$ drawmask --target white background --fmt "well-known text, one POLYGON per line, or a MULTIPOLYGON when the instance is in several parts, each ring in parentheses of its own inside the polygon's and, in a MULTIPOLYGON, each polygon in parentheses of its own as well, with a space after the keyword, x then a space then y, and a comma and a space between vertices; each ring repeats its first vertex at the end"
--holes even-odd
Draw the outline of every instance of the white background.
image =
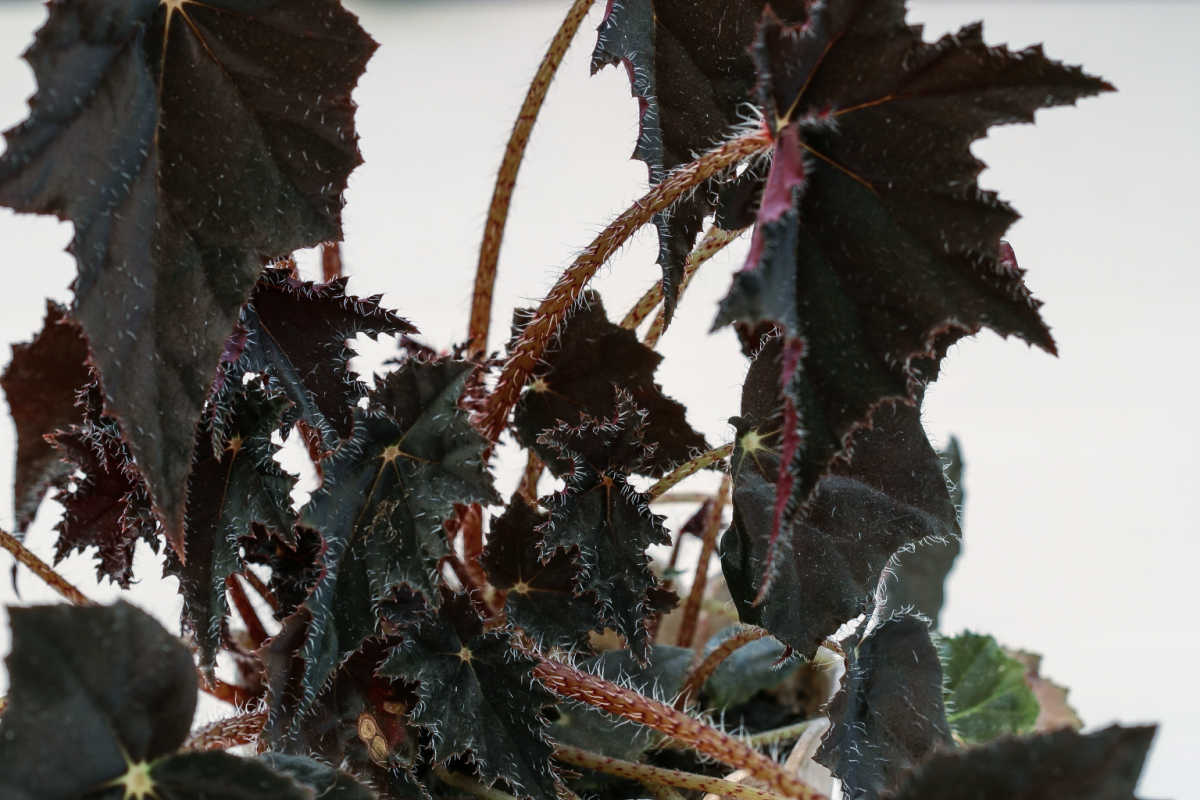
MULTIPOLYGON (((1089 725, 1156 720, 1162 725, 1140 790, 1144 796, 1185 796, 1194 786, 1193 758, 1200 747, 1200 705, 1194 601, 1197 565, 1197 287, 1193 232, 1200 221, 1196 135, 1200 122, 1195 86, 1200 60, 1192 40, 1200 28, 1200 7, 1186 4, 937 3, 914 0, 909 19, 927 23, 929 38, 981 18, 989 41, 1021 47, 1041 41, 1052 57, 1079 64, 1115 83, 1121 92, 1038 114, 1038 125, 999 129, 974 149, 990 166, 980 179, 1025 214, 1009 237, 1059 343, 1060 359, 986 333, 954 348, 926 402, 925 422, 937 443, 956 432, 967 457, 966 549, 950 582, 944 630, 970 628, 1045 654, 1044 673, 1071 687, 1071 699, 1089 725)), ((510 126, 529 79, 568 3, 564 2, 353 5, 381 45, 356 95, 365 164, 351 178, 346 215, 346 253, 353 291, 380 293, 440 348, 462 339, 483 215, 510 126)), ((630 160, 637 116, 623 69, 586 74, 600 2, 562 68, 534 134, 519 183, 501 262, 492 345, 501 344, 511 307, 537 301, 578 249, 645 189, 645 166, 630 160)), ((660 349, 668 358, 658 374, 667 391, 689 405, 691 421, 715 443, 727 441, 745 367, 730 333, 705 334, 742 247, 732 249, 700 271, 660 349)), ((45 295, 66 301, 74 264, 64 253, 69 226, 0 211, 0 256, 5 261, 0 342, 26 340, 40 327, 45 295)), ((45 15, 40 5, 0 5, 0 126, 22 120, 33 80, 18 56, 45 15)), ((648 229, 597 280, 614 318, 655 279, 654 234, 648 229)), ((134 600, 177 625, 176 586, 141 552, 134 600)), ((93 583, 90 557, 71 558, 63 569, 96 599, 113 595, 93 583)), ((29 539, 38 553, 49 554, 57 506, 47 503, 29 539)), ((11 424, 0 423, 0 486, 10 486, 14 445, 11 424)), ((19 581, 22 602, 53 599, 26 573, 19 581)), ((7 574, 10 558, 0 554, 0 603, 16 602, 7 574)), ((12 530, 11 498, 0 490, 0 525, 12 530)), ((7 624, 0 614, 0 649, 7 649, 7 624)))

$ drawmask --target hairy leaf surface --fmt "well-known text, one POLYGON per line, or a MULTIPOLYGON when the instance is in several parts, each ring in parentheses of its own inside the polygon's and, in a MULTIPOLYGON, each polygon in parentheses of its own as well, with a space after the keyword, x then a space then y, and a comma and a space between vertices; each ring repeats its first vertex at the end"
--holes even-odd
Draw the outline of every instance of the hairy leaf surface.
MULTIPOLYGON (((723 0, 627 0, 609 3, 592 58, 592 73, 609 64, 624 63, 640 107, 639 132, 634 156, 647 163, 651 184, 660 182, 666 173, 730 136, 733 127, 749 118, 756 75, 749 53, 766 0, 746 0, 734 3, 723 0)), ((673 309, 687 257, 705 215, 714 209, 713 187, 705 187, 654 217, 659 234, 659 262, 663 272, 664 296, 668 312, 673 309)), ((806 4, 801 0, 776 0, 770 4, 775 11, 798 23, 806 18, 806 4)), ((739 182, 743 192, 761 182, 761 177, 749 172, 739 182)), ((730 198, 717 204, 719 217, 732 213, 730 198)), ((728 229, 743 227, 753 219, 730 223, 728 229)))
POLYGON ((107 410, 119 420, 177 550, 182 550, 184 504, 196 426, 225 341, 265 259, 341 236, 342 193, 350 170, 359 163, 350 93, 375 45, 336 0, 193 0, 182 2, 97 0, 87 3, 53 2, 47 22, 26 54, 39 86, 26 120, 6 133, 8 149, 0 159, 0 202, 19 211, 52 214, 75 223, 72 251, 78 263, 74 310, 90 342, 103 381, 107 410))
POLYGON ((42 499, 53 481, 70 470, 44 436, 79 422, 81 414, 76 405, 76 396, 92 379, 87 365, 88 347, 78 325, 69 316, 65 308, 51 300, 47 300, 43 329, 30 342, 14 344, 12 360, 0 378, 16 428, 17 448, 13 504, 17 531, 23 531, 32 522, 42 499))
POLYGON ((1154 726, 1134 727, 1113 726, 1088 735, 1066 730, 1029 738, 1003 738, 985 746, 938 754, 922 765, 900 790, 888 796, 890 800, 956 800, 962 797, 963 787, 970 787, 973 800, 1132 800, 1145 758, 1155 733, 1154 726))
POLYGON ((137 540, 147 541, 156 551, 159 545, 159 527, 151 509, 150 495, 114 420, 101 414, 101 398, 98 384, 94 380, 79 397, 83 422, 52 434, 51 441, 64 459, 74 465, 74 470, 56 476, 57 498, 65 510, 57 526, 56 563, 72 553, 96 546, 97 578, 106 578, 126 589, 132 579, 132 561, 137 540))
POLYGON ((402 589, 422 593, 430 603, 439 601, 437 566, 450 551, 443 522, 452 515, 455 503, 499 502, 482 456, 487 441, 475 431, 459 404, 472 364, 449 360, 427 363, 413 360, 381 379, 368 398, 368 409, 356 411, 353 437, 325 462, 325 481, 302 512, 301 524, 319 533, 323 541, 320 578, 303 606, 311 621, 302 653, 307 665, 302 689, 309 703, 341 661, 376 629, 375 608, 402 589))
POLYGON ((287 428, 298 418, 323 434, 324 443, 329 450, 352 432, 354 409, 368 388, 347 369, 352 353, 346 342, 361 333, 369 335, 416 333, 414 326, 379 304, 380 296, 360 298, 345 293, 347 279, 342 278, 323 284, 300 281, 282 269, 269 269, 261 276, 243 312, 235 343, 240 353, 223 378, 236 384, 245 372, 262 373, 294 403, 296 409, 280 423, 287 428))
POLYGON ((1004 734, 1021 734, 1033 730, 1039 711, 1039 702, 1026 682, 1024 665, 1007 655, 992 637, 967 632, 942 640, 942 668, 945 675, 947 718, 956 734, 969 744, 988 742, 1004 734))
POLYGON ((760 602, 755 603, 767 565, 777 488, 772 481, 778 470, 777 440, 781 423, 778 383, 780 345, 778 339, 766 346, 752 365, 743 392, 742 415, 734 420, 738 433, 733 459, 733 522, 720 543, 723 572, 742 621, 762 626, 806 657, 811 657, 822 640, 835 632, 842 623, 872 608, 883 570, 897 550, 922 540, 953 538, 958 532, 956 511, 948 495, 940 461, 921 427, 918 409, 903 404, 883 406, 874 413, 873 427, 856 434, 852 458, 823 480, 807 510, 784 527, 777 548, 774 580, 760 602))
POLYGON ((817 7, 807 25, 792 27, 767 11, 754 45, 758 100, 777 139, 749 257, 720 308, 716 324, 774 322, 802 355, 798 373, 783 376, 805 438, 789 467, 796 480, 791 508, 806 503, 835 459, 846 457, 852 435, 883 401, 915 401, 923 383, 933 379, 949 344, 985 326, 1054 352, 1054 343, 1018 268, 999 240, 1018 215, 975 181, 983 166, 969 150, 993 125, 1032 121, 1034 109, 1063 104, 1112 88, 1104 82, 1046 58, 1038 47, 1017 52, 986 46, 977 24, 930 44, 921 40, 920 29, 906 25, 904 0, 832 0, 817 7))
POLYGON ((901 785, 904 775, 941 746, 949 746, 952 740, 942 700, 942 674, 937 650, 930 638, 927 622, 920 617, 906 616, 887 619, 858 642, 854 636, 847 643, 847 669, 842 689, 829 706, 828 715, 832 723, 815 758, 842 781, 843 795, 851 800, 872 800, 901 785))
POLYGON ((644 656, 650 643, 646 625, 648 618, 674 606, 675 594, 663 589, 651 569, 647 547, 671 542, 660 517, 651 511, 648 497, 634 489, 622 465, 631 465, 636 471, 644 446, 641 439, 644 413, 618 392, 618 408, 612 417, 598 420, 584 415, 575 427, 564 424, 543 433, 539 441, 557 451, 560 459, 573 465, 563 490, 540 501, 550 512, 549 520, 539 528, 541 535, 539 559, 548 562, 561 552, 575 553, 578 567, 574 580, 576 595, 590 595, 595 598, 594 629, 612 628, 623 637, 633 653, 644 656), (608 453, 611 458, 595 462, 583 453, 608 453))
POLYGON ((574 550, 556 550, 544 564, 540 557, 543 538, 538 530, 550 520, 549 513, 540 511, 518 494, 514 494, 503 514, 493 522, 481 562, 492 585, 506 592, 505 609, 508 620, 523 630, 544 650, 556 647, 569 649, 588 648, 589 632, 596 624, 598 600, 591 594, 578 594, 575 587, 575 577, 579 569, 578 558, 574 550))
POLYGON ((545 737, 547 724, 542 711, 554 701, 553 695, 533 679, 534 660, 512 648, 508 636, 500 632, 486 632, 467 595, 445 598, 438 613, 421 622, 388 656, 379 669, 381 675, 417 683, 418 703, 411 713, 413 722, 432 731, 435 760, 442 763, 456 756, 467 756, 489 784, 499 778, 509 783, 520 797, 556 798, 558 781, 549 763, 551 748, 545 737))
MULTIPOLYGON (((708 449, 704 437, 692 429, 686 421, 684 407, 664 394, 653 376, 663 357, 638 341, 636 334, 609 321, 598 293, 587 290, 576 310, 558 333, 556 347, 543 358, 544 367, 540 368, 515 409, 514 422, 520 444, 534 448, 557 475, 570 470, 552 447, 538 446, 538 435, 562 422, 575 426, 583 414, 596 419, 612 417, 619 406, 614 386, 625 392, 646 415, 641 437, 649 449, 641 455, 636 471, 659 478, 677 464, 688 460, 694 453, 708 449)), ((578 442, 580 454, 596 463, 607 459, 631 472, 633 465, 616 462, 601 443, 578 442)))
POLYGON ((226 399, 220 422, 213 418, 204 420, 197 433, 196 458, 189 480, 189 499, 186 520, 186 564, 169 557, 168 562, 179 577, 184 603, 183 618, 199 644, 202 667, 213 667, 228 611, 226 596, 226 580, 245 566, 239 553, 240 539, 251 535, 253 523, 258 523, 282 537, 290 534, 296 518, 289 495, 296 481, 272 460, 279 449, 270 440, 288 403, 282 396, 269 394, 260 384, 250 383, 226 399))

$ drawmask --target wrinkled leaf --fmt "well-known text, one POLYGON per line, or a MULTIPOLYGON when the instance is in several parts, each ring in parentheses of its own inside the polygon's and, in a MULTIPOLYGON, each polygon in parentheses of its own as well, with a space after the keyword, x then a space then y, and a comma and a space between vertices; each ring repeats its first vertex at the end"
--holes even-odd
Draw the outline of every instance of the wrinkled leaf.
POLYGON ((505 609, 508 620, 532 638, 544 652, 555 647, 571 650, 588 648, 589 632, 596 624, 598 600, 590 594, 577 595, 574 578, 579 569, 575 553, 570 550, 556 550, 544 564, 540 558, 542 536, 537 530, 549 520, 549 514, 538 510, 518 494, 514 494, 503 514, 492 523, 481 562, 492 585, 506 592, 505 609))
POLYGON ((68 315, 66 309, 51 300, 47 300, 43 329, 28 343, 14 344, 12 360, 0 378, 16 428, 17 446, 13 507, 18 531, 26 529, 32 521, 47 490, 57 478, 70 471, 44 436, 79 422, 81 414, 76 405, 76 395, 92 381, 87 363, 88 347, 79 327, 68 315))
POLYGON ((539 559, 548 563, 558 553, 571 553, 579 566, 574 578, 575 595, 591 595, 595 600, 594 629, 614 628, 635 654, 644 655, 650 643, 647 628, 648 619, 674 606, 675 594, 663 589, 651 569, 647 547, 671 542, 660 516, 651 511, 648 497, 630 485, 627 474, 605 462, 596 465, 580 452, 610 452, 618 464, 638 464, 639 458, 621 455, 635 453, 642 447, 641 426, 643 415, 624 398, 618 397, 618 411, 608 419, 582 418, 575 428, 564 424, 543 433, 539 440, 557 451, 561 459, 574 465, 563 490, 540 501, 550 512, 549 520, 540 527, 539 559))
MULTIPOLYGON (((668 645, 652 645, 643 664, 630 650, 611 650, 579 662, 578 668, 665 702, 672 702, 680 690, 693 658, 692 650, 668 645)), ((560 705, 558 718, 550 729, 551 736, 556 740, 614 758, 637 761, 648 748, 661 739, 661 735, 648 727, 618 719, 584 703, 572 702, 560 705)))
POLYGON ((992 637, 967 632, 954 637, 944 638, 941 643, 942 667, 945 677, 947 719, 956 735, 969 744, 985 743, 1005 734, 1021 734, 1033 730, 1039 711, 1038 701, 1025 680, 1025 666, 1009 657, 992 637))
POLYGON ((763 627, 806 657, 811 657, 822 640, 835 632, 842 623, 873 607, 882 572, 897 549, 928 538, 949 538, 957 535, 956 511, 948 495, 941 464, 922 430, 918 409, 906 405, 884 406, 875 413, 872 427, 856 435, 851 461, 823 480, 805 514, 785 526, 779 543, 775 579, 760 603, 755 603, 765 569, 776 497, 777 451, 775 447, 780 424, 778 386, 780 344, 775 340, 762 351, 751 367, 743 392, 742 415, 734 420, 738 433, 733 459, 733 522, 720 543, 723 572, 742 621, 763 627))
MULTIPOLYGON (((887 583, 885 613, 897 612, 911 608, 931 620, 932 629, 938 629, 938 620, 944 601, 947 578, 961 549, 961 542, 956 536, 940 539, 929 539, 916 543, 911 550, 903 550, 898 553, 887 583)), ((964 464, 958 439, 951 437, 949 444, 940 454, 952 503, 957 510, 961 525, 965 496, 963 481, 964 464)))
POLYGON ((279 395, 272 396, 256 382, 242 386, 226 399, 220 425, 213 419, 206 419, 197 432, 196 460, 189 478, 189 500, 186 518, 186 563, 181 566, 175 558, 167 557, 172 570, 180 577, 180 590, 184 598, 183 620, 196 637, 203 667, 213 667, 228 611, 226 596, 226 580, 245 566, 239 554, 240 538, 252 535, 252 524, 258 522, 281 536, 290 534, 295 520, 290 493, 296 481, 273 460, 279 449, 270 439, 288 402, 279 395), (219 451, 209 443, 219 442, 219 451))
POLYGON ((10 683, 8 708, 0 718, 0 796, 46 800, 73 800, 125 773, 127 756, 133 762, 151 761, 178 749, 189 732, 197 694, 196 674, 189 651, 147 614, 121 601, 112 606, 72 607, 64 605, 9 609, 12 632, 12 650, 6 661, 10 683), (67 755, 62 758, 47 757, 55 752, 67 755))
POLYGON ((176 549, 182 550, 184 506, 196 426, 225 342, 265 259, 340 237, 342 196, 350 170, 359 163, 350 93, 375 45, 336 0, 221 0, 180 2, 96 0, 88 3, 52 2, 48 20, 26 54, 39 86, 26 121, 6 133, 8 149, 0 159, 0 203, 24 212, 52 214, 75 223, 72 250, 78 265, 74 311, 91 343, 105 389, 105 409, 119 420, 176 549))
POLYGON ((347 369, 353 353, 346 343, 360 333, 370 335, 415 333, 417 329, 391 311, 380 306, 378 295, 362 299, 345 293, 345 277, 323 284, 300 281, 281 268, 264 271, 242 313, 236 344, 239 354, 224 379, 236 384, 245 372, 263 373, 295 405, 295 411, 282 420, 281 427, 288 428, 298 418, 323 434, 324 444, 330 449, 352 432, 354 409, 368 388, 347 369))
MULTIPOLYGON (((207 800, 218 797, 224 800, 263 800, 267 798, 282 800, 311 800, 313 793, 310 787, 292 777, 288 772, 272 769, 268 764, 256 759, 240 758, 220 751, 175 754, 154 764, 150 771, 155 796, 161 800, 207 800)), ((118 792, 112 800, 122 797, 118 792)))
POLYGON ((794 28, 767 11, 752 50, 759 78, 755 94, 777 139, 749 255, 720 308, 716 325, 778 323, 790 345, 803 353, 797 373, 785 369, 784 382, 804 433, 804 444, 788 467, 797 485, 787 498, 790 508, 802 508, 835 461, 846 457, 854 434, 885 401, 915 402, 923 384, 933 379, 949 344, 985 326, 1054 352, 1054 343, 1011 255, 999 242, 1017 214, 974 181, 983 166, 969 150, 994 125, 1031 121, 1036 108, 1065 104, 1112 88, 1102 81, 1045 58, 1038 47, 1018 52, 986 46, 977 24, 930 44, 905 23, 904 0, 837 0, 816 6, 810 24, 794 28))
MULTIPOLYGON (((642 437, 648 449, 637 464, 637 472, 658 478, 699 451, 708 449, 705 439, 687 424, 684 407, 664 394, 653 376, 663 357, 638 341, 636 334, 609 321, 598 293, 588 290, 581 299, 580 305, 557 334, 555 347, 543 357, 543 363, 515 409, 514 418, 518 441, 524 446, 533 447, 557 475, 569 470, 552 448, 538 445, 537 438, 543 431, 562 422, 575 426, 584 415, 598 419, 613 416, 620 401, 614 396, 614 386, 625 392, 645 415, 642 437)), ((579 453, 596 464, 606 460, 631 472, 633 465, 619 462, 599 444, 578 443, 579 453)))
POLYGON ((848 668, 841 691, 834 699, 827 712, 832 723, 815 758, 842 781, 843 796, 851 800, 871 800, 901 785, 904 775, 941 746, 949 746, 952 739, 942 700, 942 675, 937 649, 931 641, 926 621, 916 616, 890 617, 859 641, 846 641, 848 668))
POLYGON ((378 671, 381 675, 417 683, 418 704, 411 710, 411 721, 432 731, 434 758, 440 763, 457 756, 467 756, 488 784, 503 778, 520 797, 556 798, 558 781, 550 765, 551 748, 547 740, 543 709, 553 703, 553 695, 533 679, 534 660, 513 649, 506 634, 483 631, 483 625, 465 594, 444 599, 439 613, 427 619, 388 655, 378 671))
POLYGON ((321 576, 303 606, 311 622, 303 650, 307 668, 302 690, 309 703, 342 660, 376 629, 375 608, 400 590, 420 592, 430 602, 438 601, 438 561, 450 552, 443 522, 452 515, 456 503, 499 502, 482 457, 487 442, 471 425, 458 403, 472 366, 466 362, 447 360, 429 363, 412 360, 380 380, 368 398, 368 409, 356 412, 353 438, 325 462, 324 483, 303 510, 301 523, 322 536, 321 576))
MULTIPOLYGON (((749 52, 766 0, 628 0, 609 4, 592 58, 592 73, 609 64, 624 63, 640 106, 639 132, 634 156, 647 163, 651 184, 660 182, 667 172, 728 137, 735 126, 747 120, 756 76, 749 52)), ((673 309, 687 257, 705 214, 713 210, 713 187, 703 187, 654 218, 659 234, 659 262, 663 272, 664 295, 668 313, 673 309)), ((718 221, 729 215, 726 230, 743 227, 753 220, 736 221, 738 207, 745 205, 762 177, 748 172, 717 202, 718 221)), ((804 0, 775 0, 770 5, 787 19, 802 21, 808 16, 804 0)))
POLYGON ((58 500, 64 507, 63 515, 56 527, 58 534, 55 553, 56 563, 75 551, 96 547, 97 578, 106 578, 126 589, 132 579, 132 562, 137 541, 142 539, 158 551, 159 528, 152 511, 149 493, 114 420, 100 414, 101 399, 98 385, 94 381, 80 397, 81 422, 51 435, 51 441, 63 458, 74 466, 74 471, 60 474, 54 481, 58 500))
POLYGON ((1029 738, 1003 738, 987 745, 966 750, 938 754, 922 765, 900 790, 888 796, 890 800, 959 800, 968 786, 974 800, 1131 800, 1155 731, 1154 727, 1112 727, 1087 735, 1065 730, 1029 738))

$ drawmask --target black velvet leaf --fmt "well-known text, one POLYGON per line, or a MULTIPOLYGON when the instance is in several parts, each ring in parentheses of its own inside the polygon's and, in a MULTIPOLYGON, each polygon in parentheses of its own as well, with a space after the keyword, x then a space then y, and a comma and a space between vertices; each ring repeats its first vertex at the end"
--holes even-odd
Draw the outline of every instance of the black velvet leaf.
POLYGON ((847 670, 841 691, 831 703, 827 713, 832 723, 815 758, 842 781, 843 796, 850 800, 872 800, 902 784, 905 774, 932 754, 938 747, 951 745, 952 739, 943 704, 942 671, 937 649, 929 637, 928 622, 916 616, 890 617, 858 642, 854 636, 847 643, 847 670))
MULTIPOLYGON (((707 449, 706 439, 687 424, 684 406, 664 395, 653 376, 663 357, 638 341, 636 334, 609 321, 597 292, 586 291, 578 307, 558 333, 555 347, 544 356, 542 365, 515 409, 514 422, 519 443, 535 449, 557 475, 570 470, 551 447, 538 445, 538 435, 562 422, 575 426, 583 415, 598 419, 611 417, 618 409, 614 386, 625 392, 646 415, 641 437, 649 449, 642 454, 636 471, 659 478, 676 465, 707 449)), ((580 454, 596 462, 605 459, 631 472, 633 465, 615 460, 597 444, 580 443, 580 454)), ((515 328, 520 325, 522 313, 518 312, 515 328)))
POLYGON ((27 55, 38 85, 27 120, 6 133, 8 149, 0 159, 0 203, 24 212, 51 214, 75 224, 72 250, 78 267, 73 310, 89 340, 104 386, 106 412, 118 419, 176 549, 182 551, 186 486, 198 420, 227 337, 266 259, 341 236, 342 194, 350 171, 359 163, 350 93, 376 45, 336 0, 213 0, 182 2, 96 0, 80 3, 56 0, 27 55))
POLYGON ((542 711, 554 701, 553 695, 533 679, 534 660, 512 648, 508 636, 501 632, 486 632, 468 597, 459 595, 445 598, 438 613, 427 618, 390 653, 379 669, 380 675, 416 683, 419 701, 410 713, 412 721, 432 732, 434 757, 439 764, 457 756, 466 756, 488 784, 502 778, 518 796, 551 799, 557 796, 558 780, 550 764, 551 747, 546 738, 546 721, 542 711))

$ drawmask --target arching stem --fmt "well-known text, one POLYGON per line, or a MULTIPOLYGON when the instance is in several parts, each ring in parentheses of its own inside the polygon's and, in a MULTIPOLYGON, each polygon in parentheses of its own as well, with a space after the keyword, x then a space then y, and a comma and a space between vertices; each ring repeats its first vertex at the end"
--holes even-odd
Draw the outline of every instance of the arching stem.
POLYGON ((732 454, 734 447, 732 442, 701 454, 679 466, 652 486, 647 492, 651 502, 653 502, 687 477, 728 457, 732 454))
POLYGON ((468 333, 468 357, 480 358, 486 351, 498 257, 517 176, 530 135, 551 82, 570 44, 595 0, 575 0, 552 40, 535 74, 513 127, 496 180, 486 222, 476 271, 468 333))
POLYGON ((692 584, 685 605, 678 635, 677 643, 679 647, 690 648, 694 639, 702 601, 707 583, 707 572, 721 526, 723 511, 729 497, 731 485, 729 474, 724 474, 720 486, 705 518, 702 534, 702 546, 692 584))

